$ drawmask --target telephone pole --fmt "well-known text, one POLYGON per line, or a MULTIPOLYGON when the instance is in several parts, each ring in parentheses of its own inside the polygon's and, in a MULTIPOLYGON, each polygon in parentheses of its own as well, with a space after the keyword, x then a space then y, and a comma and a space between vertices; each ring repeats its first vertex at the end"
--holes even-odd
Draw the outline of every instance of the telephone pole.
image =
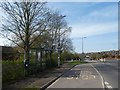
POLYGON ((84 39, 88 37, 82 37, 82 61, 84 58, 84 39))

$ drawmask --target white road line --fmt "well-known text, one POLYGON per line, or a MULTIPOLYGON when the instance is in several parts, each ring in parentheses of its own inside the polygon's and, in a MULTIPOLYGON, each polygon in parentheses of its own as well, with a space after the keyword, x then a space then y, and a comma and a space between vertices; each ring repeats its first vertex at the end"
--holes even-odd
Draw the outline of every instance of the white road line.
POLYGON ((89 79, 88 75, 82 75, 82 79, 85 80, 89 79))
POLYGON ((107 84, 107 88, 112 89, 112 86, 108 85, 107 84))
POLYGON ((59 78, 48 87, 46 88, 49 88, 53 86, 57 81, 59 81, 60 78, 59 78))
POLYGON ((67 77, 67 79, 73 79, 73 77, 67 77))
POLYGON ((107 88, 112 89, 112 85, 111 87, 110 84, 106 81, 105 80, 105 84, 107 88))
POLYGON ((93 79, 96 78, 95 75, 89 75, 89 79, 93 79))
MULTIPOLYGON (((57 82, 61 79, 61 77, 59 78, 49 86, 46 88, 50 88, 51 87, 57 82)), ((68 72, 74 68, 75 67, 71 68, 71 69, 66 72, 68 72)))
POLYGON ((102 82, 103 90, 105 90, 104 81, 102 76, 96 68, 91 64, 90 64, 96 71, 100 76, 102 80, 102 82))
POLYGON ((108 85, 109 85, 109 83, 105 81, 105 84, 108 85))
POLYGON ((75 78, 78 79, 78 77, 75 78))

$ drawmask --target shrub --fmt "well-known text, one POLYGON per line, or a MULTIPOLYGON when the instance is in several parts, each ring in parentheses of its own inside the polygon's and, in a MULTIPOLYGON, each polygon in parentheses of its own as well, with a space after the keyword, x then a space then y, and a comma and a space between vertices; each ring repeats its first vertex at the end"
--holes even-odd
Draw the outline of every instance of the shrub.
POLYGON ((19 60, 15 61, 10 61, 6 60, 8 61, 3 61, 2 64, 2 75, 3 83, 6 82, 10 82, 8 81, 20 79, 24 77, 24 66, 22 61, 17 61, 19 60))

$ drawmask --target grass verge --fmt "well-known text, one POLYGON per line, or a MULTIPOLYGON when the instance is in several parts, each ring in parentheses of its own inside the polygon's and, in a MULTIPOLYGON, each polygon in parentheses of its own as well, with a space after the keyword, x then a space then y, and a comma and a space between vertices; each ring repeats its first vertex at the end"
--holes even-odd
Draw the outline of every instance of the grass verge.
POLYGON ((69 65, 73 65, 84 64, 88 62, 83 61, 73 61, 68 63, 69 65))

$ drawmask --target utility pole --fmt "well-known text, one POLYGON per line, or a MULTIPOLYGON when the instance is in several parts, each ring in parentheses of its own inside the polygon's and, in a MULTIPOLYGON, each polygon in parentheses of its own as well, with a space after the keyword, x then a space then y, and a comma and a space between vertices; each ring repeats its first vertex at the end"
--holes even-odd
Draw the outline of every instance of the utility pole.
POLYGON ((84 58, 84 39, 87 37, 82 37, 82 61, 84 58))
POLYGON ((60 67, 60 28, 59 30, 59 34, 58 47, 58 67, 60 67))
MULTIPOLYGON (((60 41, 60 28, 59 26, 59 31, 58 44, 58 67, 60 67, 60 62, 61 52, 61 48, 60 44, 61 46, 60 41)), ((67 16, 62 16, 61 14, 60 19, 60 20, 65 17, 67 16)))

